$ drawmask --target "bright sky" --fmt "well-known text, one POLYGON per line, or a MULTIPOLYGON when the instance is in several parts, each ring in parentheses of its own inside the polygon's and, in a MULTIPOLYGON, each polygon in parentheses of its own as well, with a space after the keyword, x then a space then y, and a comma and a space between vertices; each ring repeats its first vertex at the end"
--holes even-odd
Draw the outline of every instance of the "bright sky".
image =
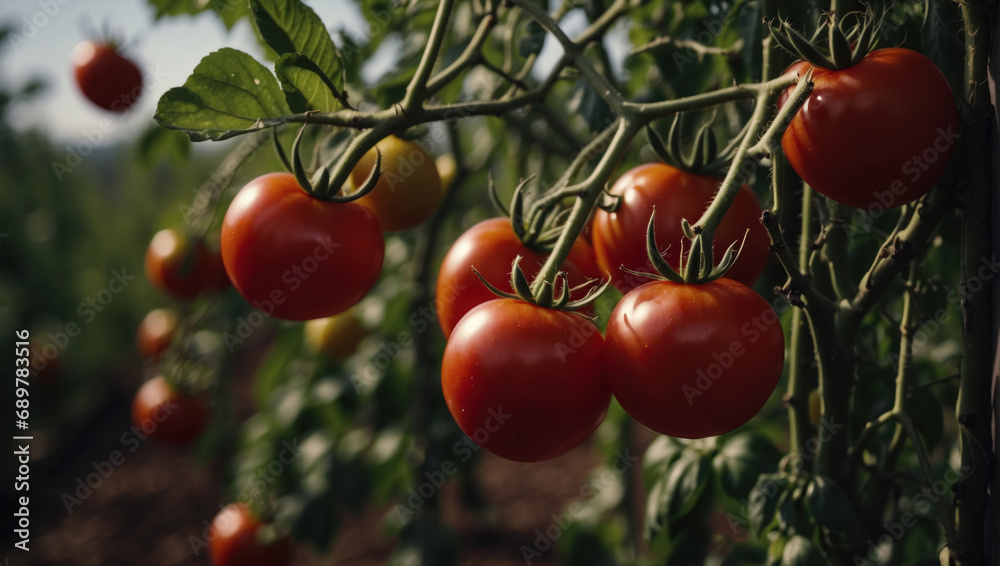
MULTIPOLYGON (((27 41, 18 46, 6 45, 0 53, 0 81, 9 88, 19 87, 31 77, 39 76, 49 84, 45 94, 29 104, 21 104, 11 119, 17 128, 37 127, 61 142, 79 140, 105 120, 110 119, 113 127, 101 143, 108 143, 132 138, 150 124, 159 97, 170 88, 182 85, 203 56, 222 47, 234 47, 262 59, 250 22, 243 18, 229 33, 214 14, 206 13, 196 17, 166 18, 154 24, 153 11, 144 0, 33 0, 21 2, 5 1, 0 9, 0 22, 14 22, 16 32, 27 41), (125 52, 143 68, 152 67, 159 80, 145 85, 147 90, 132 111, 124 118, 92 106, 77 90, 70 67, 70 55, 75 45, 91 37, 87 30, 101 29, 106 26, 127 40, 125 52)), ((348 0, 306 0, 330 29, 345 29, 355 37, 362 38, 365 23, 356 5, 348 0)), ((552 66, 562 53, 557 43, 548 38, 534 71, 541 73, 552 66)), ((393 62, 392 49, 385 49, 366 71, 365 78, 373 81, 393 62)), ((572 13, 562 24, 570 34, 583 29, 585 22, 580 13, 572 13)), ((608 42, 614 60, 624 56, 624 29, 616 29, 619 40, 608 42)), ((270 69, 272 62, 261 60, 270 69)))
MULTIPOLYGON (((169 88, 182 85, 202 57, 222 47, 234 47, 260 58, 261 53, 249 22, 243 19, 230 33, 212 13, 196 17, 166 18, 154 24, 153 11, 143 0, 35 0, 22 2, 4 2, 0 14, 0 21, 15 23, 17 32, 28 40, 17 50, 13 45, 5 45, 0 58, 0 79, 5 85, 20 86, 31 76, 41 76, 48 84, 47 92, 34 103, 21 105, 11 118, 17 128, 39 127, 57 139, 69 141, 81 138, 87 130, 110 118, 115 124, 106 141, 128 139, 149 125, 158 98, 169 88), (126 37, 126 50, 141 67, 152 66, 161 80, 149 85, 135 108, 124 119, 93 106, 77 91, 70 67, 70 54, 76 44, 88 38, 88 29, 102 29, 106 22, 117 35, 126 37), (42 23, 33 37, 28 39, 23 18, 42 23), (59 11, 50 18, 40 6, 49 4, 59 11)), ((357 30, 353 35, 360 38, 363 20, 354 5, 345 0, 330 0, 321 2, 309 2, 328 27, 357 30)), ((267 67, 272 68, 271 62, 262 61, 267 67)))

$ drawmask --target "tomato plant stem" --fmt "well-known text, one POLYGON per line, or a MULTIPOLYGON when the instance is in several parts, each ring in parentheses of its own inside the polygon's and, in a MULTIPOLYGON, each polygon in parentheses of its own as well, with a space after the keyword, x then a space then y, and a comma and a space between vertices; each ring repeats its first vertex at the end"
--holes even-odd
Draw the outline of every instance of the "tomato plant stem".
POLYGON ((399 105, 407 112, 413 111, 421 106, 426 98, 425 93, 428 81, 438 57, 447 32, 447 25, 455 0, 440 0, 426 45, 414 75, 408 85, 403 99, 399 105))
POLYGON ((966 67, 965 76, 965 104, 962 109, 965 128, 964 175, 966 182, 962 222, 960 287, 963 291, 963 351, 957 416, 961 431, 959 439, 963 469, 969 471, 954 488, 960 546, 951 550, 962 566, 975 566, 985 563, 983 533, 986 516, 990 475, 991 415, 990 398, 996 329, 993 324, 995 282, 992 277, 984 278, 981 273, 983 261, 995 261, 995 250, 991 247, 994 228, 992 213, 992 159, 990 141, 992 135, 992 112, 987 82, 988 58, 990 44, 989 1, 963 2, 961 8, 965 30, 966 67))
MULTIPOLYGON (((805 323, 802 308, 795 308, 792 317, 789 347, 789 378, 786 399, 789 413, 790 427, 789 441, 791 448, 790 452, 796 456, 803 453, 802 449, 812 428, 809 422, 809 405, 808 382, 810 362, 808 357, 811 352, 811 343, 804 337, 805 323)), ((812 223, 812 193, 807 185, 802 197, 802 207, 799 252, 799 265, 804 265, 808 258, 810 247, 812 223)), ((786 163, 784 157, 776 154, 772 165, 774 172, 773 183, 780 184, 782 177, 780 173, 781 166, 786 163)), ((776 186, 775 190, 779 195, 784 193, 783 187, 776 186)), ((797 469, 804 463, 798 460, 794 466, 797 469)), ((776 212, 777 204, 771 211, 776 212)))

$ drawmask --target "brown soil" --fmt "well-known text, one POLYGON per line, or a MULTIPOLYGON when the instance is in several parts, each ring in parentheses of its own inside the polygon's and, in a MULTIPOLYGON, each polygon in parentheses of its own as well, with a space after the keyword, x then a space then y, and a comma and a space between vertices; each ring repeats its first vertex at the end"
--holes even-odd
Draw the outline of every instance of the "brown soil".
MULTIPOLYGON (((24 564, 85 566, 112 565, 170 566, 211 564, 204 548, 196 557, 188 538, 199 536, 220 507, 221 485, 217 472, 197 462, 187 449, 172 449, 148 442, 129 454, 120 437, 129 427, 129 388, 118 386, 72 452, 55 469, 40 473, 34 483, 42 489, 37 502, 32 498, 32 549, 28 555, 16 550, 8 553, 11 566, 24 564), (68 515, 61 496, 77 489, 76 479, 93 471, 92 462, 106 459, 114 449, 124 452, 125 461, 68 515)), ((457 532, 462 565, 495 566, 524 565, 520 545, 533 546, 537 529, 544 530, 572 499, 580 499, 580 489, 600 459, 588 443, 559 458, 542 464, 520 464, 484 454, 475 473, 490 509, 485 518, 471 512, 462 504, 458 482, 452 481, 441 492, 441 517, 457 532)), ((367 565, 384 564, 395 548, 396 540, 385 532, 385 518, 391 508, 368 509, 358 517, 345 516, 332 553, 321 556, 301 547, 293 563, 304 566, 335 564, 367 565)), ((532 564, 556 564, 552 549, 532 564)))

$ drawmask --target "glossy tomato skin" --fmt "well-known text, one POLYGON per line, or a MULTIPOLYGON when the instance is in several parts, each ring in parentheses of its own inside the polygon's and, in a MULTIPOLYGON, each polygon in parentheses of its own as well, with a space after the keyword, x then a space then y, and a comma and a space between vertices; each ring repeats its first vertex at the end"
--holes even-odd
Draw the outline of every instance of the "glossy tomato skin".
POLYGON ((214 566, 284 566, 289 564, 291 556, 291 543, 287 536, 279 538, 271 544, 265 545, 257 540, 257 530, 262 524, 252 513, 246 505, 233 503, 223 508, 213 520, 209 530, 212 535, 210 542, 210 552, 214 566))
POLYGON ((300 188, 294 176, 289 173, 270 173, 257 178, 246 185, 233 200, 224 218, 221 238, 222 258, 230 280, 245 299, 267 315, 290 320, 307 320, 329 316, 345 311, 364 297, 377 281, 384 259, 384 240, 377 220, 369 209, 354 203, 334 203, 315 199, 300 188))
POLYGON ((138 67, 130 60, 124 57, 108 44, 91 41, 84 41, 75 47, 71 56, 75 78, 78 86, 87 99, 103 109, 116 112, 124 112, 136 102, 143 90, 143 77, 138 67))
MULTIPOLYGON (((434 160, 420 145, 391 135, 375 144, 382 155, 382 174, 373 191, 357 201, 372 210, 385 231, 402 231, 414 228, 429 218, 439 204, 443 195, 442 182, 434 160)), ((375 165, 377 149, 373 148, 365 154, 352 171, 351 179, 354 187, 361 187, 375 165)))
MULTIPOLYGON (((816 190, 834 200, 853 207, 883 209, 901 206, 926 194, 945 170, 958 137, 956 104, 948 82, 939 69, 924 55, 904 48, 887 48, 873 51, 856 65, 837 71, 815 68, 813 77, 814 89, 782 137, 782 148, 794 170, 816 190)), ((811 65, 801 60, 789 67, 785 74, 804 73, 811 65)), ((781 102, 789 96, 787 90, 781 102)))
POLYGON ((626 294, 613 311, 607 327, 604 355, 605 370, 616 398, 625 410, 640 423, 659 433, 680 438, 700 438, 722 434, 743 425, 758 412, 773 392, 781 375, 784 361, 784 338, 777 314, 765 300, 748 287, 732 280, 721 278, 709 283, 690 285, 661 281, 647 283, 626 294))
POLYGON ((145 258, 145 269, 147 277, 153 286, 165 293, 179 299, 190 300, 203 293, 219 292, 229 286, 219 252, 209 250, 202 241, 193 242, 177 229, 165 229, 155 234, 147 250, 145 258))
MULTIPOLYGON (((462 234, 450 248, 440 268, 437 282, 435 302, 439 323, 445 336, 449 336, 452 330, 466 313, 479 304, 499 298, 481 282, 472 270, 473 266, 493 285, 506 292, 513 292, 510 282, 511 265, 517 255, 523 256, 520 265, 530 282, 537 274, 547 255, 533 250, 521 243, 507 218, 491 218, 478 223, 462 234)), ((581 240, 572 248, 569 260, 564 265, 571 286, 581 285, 589 278, 572 262, 575 255, 583 261, 593 254, 581 240)))
POLYGON ((477 306, 461 320, 448 340, 442 364, 442 388, 448 408, 462 430, 473 440, 494 454, 514 461, 534 462, 555 458, 579 444, 591 435, 604 418, 610 402, 610 391, 601 366, 603 340, 597 326, 579 315, 545 308, 515 299, 498 299, 477 306))
POLYGON ((183 445, 191 442, 201 434, 208 420, 208 405, 204 396, 186 394, 177 390, 168 383, 164 377, 158 376, 144 383, 137 392, 132 404, 132 422, 141 432, 159 442, 175 445, 183 445))
POLYGON ((146 358, 157 358, 170 347, 178 327, 178 316, 172 309, 160 308, 149 312, 140 324, 137 333, 137 346, 141 355, 146 358))
MULTIPOLYGON (((650 163, 631 169, 616 181, 610 192, 623 198, 617 212, 596 211, 593 223, 593 245, 598 266, 611 275, 613 285, 624 293, 651 280, 622 271, 621 266, 637 271, 655 273, 646 251, 647 228, 654 206, 656 210, 656 237, 663 256, 674 269, 679 269, 680 248, 683 237, 680 220, 697 221, 708 207, 721 184, 721 179, 685 172, 663 163, 650 163)), ((761 210, 758 199, 747 185, 743 185, 714 234, 714 255, 717 263, 730 244, 742 242, 746 233, 746 239, 742 252, 726 276, 751 286, 764 268, 769 251, 769 238, 760 222, 761 210)))

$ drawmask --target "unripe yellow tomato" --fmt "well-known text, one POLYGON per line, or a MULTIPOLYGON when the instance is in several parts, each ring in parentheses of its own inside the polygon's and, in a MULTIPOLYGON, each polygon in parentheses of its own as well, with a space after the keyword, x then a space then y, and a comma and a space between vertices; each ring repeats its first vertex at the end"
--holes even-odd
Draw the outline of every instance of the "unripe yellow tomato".
POLYGON ((333 361, 343 360, 353 354, 362 340, 369 334, 358 317, 352 309, 343 313, 329 317, 307 321, 304 326, 305 341, 310 351, 314 353, 322 353, 333 361))
POLYGON ((445 193, 450 189, 455 179, 457 170, 455 160, 453 154, 444 154, 437 158, 435 162, 441 182, 442 188, 442 192, 445 193))
MULTIPOLYGON (((401 231, 416 227, 432 215, 443 197, 442 182, 433 158, 420 145, 390 135, 376 145, 382 156, 381 176, 374 190, 357 201, 372 211, 385 231, 401 231)), ((372 148, 359 161, 351 173, 353 185, 360 188, 374 167, 376 160, 376 149, 372 148)))

